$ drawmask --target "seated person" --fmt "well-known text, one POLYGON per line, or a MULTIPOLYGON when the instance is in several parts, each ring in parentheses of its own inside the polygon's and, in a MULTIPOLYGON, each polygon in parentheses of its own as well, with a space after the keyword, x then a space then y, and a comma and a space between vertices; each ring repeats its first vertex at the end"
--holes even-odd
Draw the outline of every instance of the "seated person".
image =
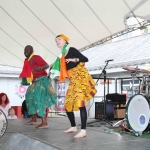
POLYGON ((8 114, 7 119, 17 119, 17 115, 16 117, 15 112, 13 108, 11 108, 8 110, 8 114))
POLYGON ((5 93, 0 93, 0 108, 4 113, 6 116, 7 118, 8 114, 8 111, 10 107, 9 102, 10 104, 8 97, 5 93))
POLYGON ((30 118, 30 114, 29 116, 28 111, 26 105, 26 101, 24 100, 22 104, 22 113, 24 116, 24 118, 30 118))

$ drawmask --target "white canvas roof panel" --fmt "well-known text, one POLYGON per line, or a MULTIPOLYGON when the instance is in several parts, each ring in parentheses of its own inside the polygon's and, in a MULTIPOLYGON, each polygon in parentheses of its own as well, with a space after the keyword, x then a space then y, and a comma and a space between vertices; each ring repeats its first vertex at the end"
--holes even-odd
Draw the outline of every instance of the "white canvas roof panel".
POLYGON ((108 67, 106 68, 110 68, 121 67, 127 65, 145 64, 150 62, 150 34, 146 34, 146 35, 139 36, 112 43, 94 47, 82 52, 83 54, 89 58, 89 62, 86 63, 87 68, 90 70, 97 70, 101 69, 105 66, 106 62, 104 61, 113 59, 115 61, 110 61, 108 67))
POLYGON ((64 33, 63 34, 67 35, 70 39, 70 45, 80 49, 90 44, 124 30, 127 28, 124 23, 124 19, 129 16, 131 16, 131 11, 133 11, 135 15, 150 20, 150 15, 149 11, 150 1, 146 0, 114 0, 116 1, 108 0, 104 1, 104 0, 43 0, 14 0, 16 1, 8 0, 0 0, 0 53, 1 51, 0 60, 0 64, 18 67, 22 67, 23 65, 24 56, 23 52, 26 45, 32 45, 34 49, 34 53, 42 56, 47 62, 47 63, 52 64, 61 51, 56 47, 55 40, 56 35, 64 33))

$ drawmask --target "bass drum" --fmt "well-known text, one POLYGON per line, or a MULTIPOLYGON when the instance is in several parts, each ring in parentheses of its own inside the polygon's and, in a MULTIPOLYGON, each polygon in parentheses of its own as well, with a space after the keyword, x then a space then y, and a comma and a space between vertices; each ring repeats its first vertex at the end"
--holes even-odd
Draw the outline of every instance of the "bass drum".
POLYGON ((4 135, 7 129, 7 125, 8 125, 7 119, 5 115, 1 109, 0 110, 0 138, 4 135))
POLYGON ((127 122, 130 128, 136 132, 142 132, 146 130, 149 130, 150 111, 150 101, 148 97, 140 94, 138 94, 133 96, 129 99, 129 100, 126 107, 126 116, 127 122))

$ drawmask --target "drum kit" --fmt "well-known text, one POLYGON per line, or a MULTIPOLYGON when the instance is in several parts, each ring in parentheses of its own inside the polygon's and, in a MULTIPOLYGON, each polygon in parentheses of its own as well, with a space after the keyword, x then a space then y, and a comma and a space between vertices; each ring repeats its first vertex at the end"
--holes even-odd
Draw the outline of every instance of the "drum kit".
MULTIPOLYGON (((126 118, 114 124, 114 127, 119 124, 121 128, 121 134, 123 130, 124 131, 127 131, 132 132, 135 136, 139 136, 143 134, 142 133, 146 132, 149 133, 150 131, 150 97, 149 92, 150 82, 150 71, 143 69, 139 69, 138 67, 134 68, 130 67, 124 67, 122 68, 131 72, 132 80, 133 78, 133 81, 135 77, 139 78, 135 75, 138 73, 142 73, 143 74, 143 78, 140 82, 140 86, 138 94, 135 94, 133 93, 132 97, 129 99, 126 105, 126 118)), ((134 81, 133 82, 133 91, 134 89, 134 81)))

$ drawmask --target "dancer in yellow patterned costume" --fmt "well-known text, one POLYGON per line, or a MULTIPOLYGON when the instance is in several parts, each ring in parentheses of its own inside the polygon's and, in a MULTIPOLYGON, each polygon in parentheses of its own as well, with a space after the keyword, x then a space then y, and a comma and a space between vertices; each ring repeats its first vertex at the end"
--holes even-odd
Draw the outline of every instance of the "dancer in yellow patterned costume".
POLYGON ((64 62, 63 63, 63 59, 61 59, 60 72, 59 80, 64 81, 63 77, 67 77, 68 76, 70 80, 70 82, 66 95, 65 104, 65 108, 66 112, 71 124, 71 128, 67 130, 63 131, 64 133, 77 132, 77 128, 76 126, 75 119, 73 111, 77 111, 80 110, 81 122, 81 131, 75 136, 73 137, 77 138, 81 138, 86 136, 86 129, 87 113, 86 109, 87 101, 91 99, 96 93, 97 92, 95 88, 96 83, 94 81, 90 75, 85 67, 85 62, 88 62, 88 58, 81 54, 76 48, 72 47, 67 48, 66 45, 68 45, 68 44, 69 39, 64 35, 62 34, 57 36, 55 40, 58 47, 62 49, 63 49, 62 54, 64 54, 64 62), (64 64, 67 66, 62 68, 63 65, 64 67, 64 64), (67 71, 66 73, 65 69, 65 67, 67 71))

